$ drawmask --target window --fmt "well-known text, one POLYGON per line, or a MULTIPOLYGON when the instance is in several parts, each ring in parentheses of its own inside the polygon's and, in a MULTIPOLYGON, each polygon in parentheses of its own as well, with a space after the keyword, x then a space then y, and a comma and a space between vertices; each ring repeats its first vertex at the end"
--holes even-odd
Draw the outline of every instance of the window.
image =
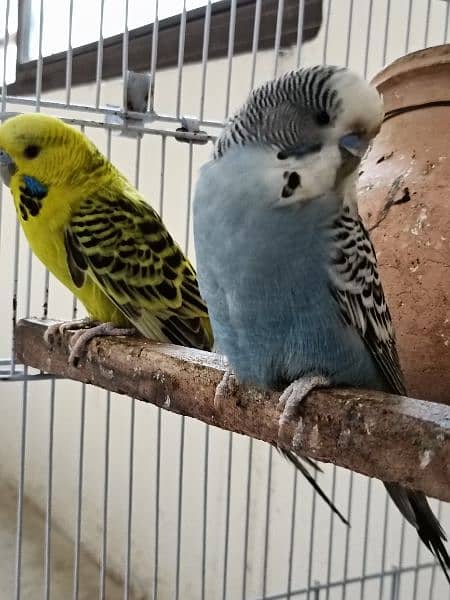
POLYGON ((4 81, 7 84, 14 81, 15 77, 17 50, 17 35, 18 21, 17 16, 18 12, 17 5, 17 0, 9 0, 9 6, 5 1, 5 6, 0 11, 0 91, 4 81), (6 48, 6 62, 5 59, 5 46, 6 48))
MULTIPOLYGON (((37 63, 36 58, 39 54, 39 33, 41 25, 43 29, 42 44, 43 67, 42 74, 42 90, 61 88, 65 86, 69 46, 72 50, 71 65, 71 84, 89 83, 96 80, 99 51, 101 48, 102 64, 101 78, 105 79, 122 76, 122 52, 126 19, 124 0, 16 0, 19 3, 18 57, 15 84, 8 86, 8 95, 34 94, 36 83, 37 63), (53 25, 56 10, 60 26, 56 31, 53 25), (45 18, 49 11, 53 12, 51 22, 45 18), (72 5, 72 28, 70 28, 70 9, 72 5), (40 10, 42 1, 43 6, 42 23, 40 10)), ((128 68, 135 71, 149 71, 154 27, 155 0, 128 0, 128 68)), ((158 36, 157 69, 166 68, 177 65, 181 15, 184 3, 180 0, 159 0, 158 15, 158 36)), ((296 44, 299 6, 304 6, 303 29, 303 41, 311 39, 318 33, 322 19, 322 0, 284 0, 281 47, 296 44)), ((205 0, 186 0, 186 29, 184 55, 184 63, 201 60, 202 55, 206 5, 205 0)), ((211 4, 211 17, 209 43, 209 59, 227 55, 231 0, 213 0, 211 4)), ((252 46, 256 0, 236 0, 236 18, 234 54, 251 51, 252 46)), ((274 47, 279 0, 263 0, 259 32, 259 49, 274 47)))
MULTIPOLYGON (((56 2, 52 0, 43 0, 43 8, 42 23, 43 27, 42 44, 42 53, 43 57, 67 50, 71 25, 71 46, 75 48, 97 41, 101 32, 104 39, 123 33, 126 24, 129 31, 147 25, 153 24, 155 16, 156 0, 135 0, 128 2, 128 14, 125 0, 60 0, 56 2), (60 26, 55 30, 53 26, 56 19, 60 26), (72 20, 70 14, 71 10, 72 4, 72 20), (51 20, 47 17, 51 14, 51 20)), ((28 0, 29 6, 26 18, 28 22, 27 38, 22 48, 21 60, 25 62, 39 58, 39 39, 41 12, 41 0, 28 0)), ((158 2, 158 17, 160 21, 182 14, 183 1, 177 0, 167 0, 158 2)), ((186 0, 186 12, 205 6, 205 0, 186 0)), ((211 5, 216 3, 220 0, 212 0, 211 5)))

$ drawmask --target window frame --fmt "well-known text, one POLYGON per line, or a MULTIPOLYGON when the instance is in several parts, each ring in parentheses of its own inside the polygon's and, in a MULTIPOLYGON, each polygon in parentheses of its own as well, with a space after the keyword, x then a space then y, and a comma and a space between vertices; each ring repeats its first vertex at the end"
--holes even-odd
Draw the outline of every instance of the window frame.
MULTIPOLYGON (((19 0, 19 13, 17 43, 16 81, 8 86, 8 95, 29 95, 35 92, 38 61, 21 62, 27 29, 27 16, 31 10, 29 0, 19 0)), ((229 0, 223 0, 211 5, 211 23, 208 59, 225 57, 228 52, 229 21, 231 4, 229 0)), ((178 50, 180 27, 180 16, 176 15, 159 21, 157 70, 176 66, 178 62, 178 50)), ((153 34, 153 24, 129 30, 128 68, 136 72, 149 71, 153 34)), ((71 85, 77 85, 96 82, 97 58, 99 41, 72 49, 72 62, 71 85)), ((205 6, 187 12, 184 57, 184 64, 202 61, 205 6)), ((237 0, 234 55, 251 51, 256 0, 237 0)), ((66 82, 67 50, 43 58, 42 73, 42 91, 65 88, 66 82)), ((122 76, 122 57, 123 33, 103 39, 102 79, 109 79, 122 76)), ((261 14, 258 49, 266 49, 274 46, 278 4, 278 0, 263 0, 261 14)), ((284 0, 283 23, 280 47, 284 48, 296 43, 300 0, 284 0)), ((316 37, 322 22, 322 0, 304 0, 303 41, 307 41, 316 37)))

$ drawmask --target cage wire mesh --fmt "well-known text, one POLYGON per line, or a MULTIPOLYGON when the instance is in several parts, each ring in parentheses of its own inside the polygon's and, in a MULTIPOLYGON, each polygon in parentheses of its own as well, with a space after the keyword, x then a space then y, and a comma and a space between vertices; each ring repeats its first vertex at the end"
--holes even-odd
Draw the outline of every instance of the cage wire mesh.
MULTIPOLYGON (((13 329, 17 316, 38 315, 65 318, 83 315, 83 309, 31 254, 16 221, 8 189, 1 190, 1 317, 0 458, 0 589, 2 598, 54 598, 225 599, 260 600, 294 598, 329 600, 341 599, 416 600, 450 597, 448 587, 431 554, 419 542, 415 531, 398 515, 378 482, 326 464, 319 483, 352 522, 347 529, 314 494, 302 477, 266 444, 219 430, 109 392, 43 374, 15 363, 13 329)), ((304 44, 302 36, 307 12, 320 1, 225 2, 227 44, 222 55, 209 58, 215 40, 209 35, 216 2, 160 2, 96 0, 2 0, 0 14, 1 111, 6 112, 39 111, 67 118, 81 128, 159 211, 170 231, 192 257, 191 198, 198 168, 211 154, 211 142, 226 118, 253 86, 291 68, 324 62, 347 65, 369 78, 389 62, 413 50, 443 43, 449 40, 449 3, 442 0, 324 0, 317 35, 304 44), (154 34, 147 51, 152 79, 148 114, 137 137, 120 136, 113 120, 120 117, 129 60, 130 36, 134 29, 153 22, 154 34), (88 82, 72 86, 74 57, 83 44, 94 44, 95 77, 88 82), (157 70, 159 45, 168 18, 177 23, 177 38, 174 65, 157 70), (184 115, 193 115, 210 140, 206 146, 176 141, 175 131, 184 115), (201 19, 201 57, 184 63, 189 19, 194 8, 201 19), (104 56, 111 35, 120 38, 121 76, 104 78, 104 56), (252 8, 251 48, 236 54, 240 10, 244 4, 252 8), (65 84, 48 92, 43 84, 56 65, 46 58, 56 52, 63 59, 65 84), (274 5, 271 48, 259 48, 260 25, 270 5, 274 5), (33 65, 31 88, 10 95, 8 87, 26 64, 33 65), (295 14, 295 36, 287 45, 282 42, 288 15, 295 14)), ((446 529, 450 531, 450 511, 443 504, 431 501, 446 529)))

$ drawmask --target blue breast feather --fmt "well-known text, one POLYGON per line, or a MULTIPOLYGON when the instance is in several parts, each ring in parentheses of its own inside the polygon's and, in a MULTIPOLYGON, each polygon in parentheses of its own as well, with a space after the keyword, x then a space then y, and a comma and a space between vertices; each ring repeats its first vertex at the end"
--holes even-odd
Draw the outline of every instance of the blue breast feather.
POLYGON ((49 189, 43 184, 34 178, 30 176, 25 175, 22 179, 24 184, 26 193, 31 197, 42 198, 46 196, 49 189))
POLYGON ((194 207, 194 227, 199 285, 209 310, 217 349, 227 356, 233 370, 241 380, 264 387, 282 385, 304 375, 321 374, 328 376, 334 384, 347 385, 385 389, 385 382, 358 332, 346 324, 332 293, 328 267, 331 256, 330 226, 338 212, 340 203, 332 198, 316 199, 302 206, 278 208, 264 206, 249 197, 242 187, 233 195, 235 185, 227 186, 227 195, 221 197, 220 185, 213 186, 207 179, 198 185, 194 207))

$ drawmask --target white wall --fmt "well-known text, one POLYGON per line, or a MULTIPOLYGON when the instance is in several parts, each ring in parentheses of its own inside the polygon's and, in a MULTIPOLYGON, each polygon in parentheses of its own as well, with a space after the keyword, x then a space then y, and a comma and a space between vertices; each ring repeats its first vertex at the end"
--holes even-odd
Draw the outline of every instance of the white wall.
MULTIPOLYGON (((136 402, 133 508, 132 581, 136 597, 151 598, 154 560, 155 486, 158 410, 136 402)), ((70 537, 74 535, 80 426, 81 385, 70 381, 55 381, 55 407, 53 491, 53 520, 70 537)), ((184 456, 181 554, 181 597, 187 600, 200 598, 205 426, 186 419, 184 456)), ((131 399, 112 394, 108 534, 108 567, 116 577, 122 578, 126 545, 131 399)), ((82 543, 95 561, 100 558, 103 498, 106 392, 89 386, 86 404, 82 531, 82 543)), ((162 412, 160 514, 159 599, 172 598, 175 582, 179 462, 181 418, 162 412)), ((206 598, 222 598, 229 434, 211 429, 208 482, 206 598)), ((292 467, 274 455, 271 487, 267 593, 284 592, 287 582, 293 479, 292 467)), ((48 465, 50 381, 30 381, 27 393, 26 494, 37 507, 45 507, 48 465)), ((308 574, 312 493, 301 478, 298 483, 294 560, 293 587, 305 588, 309 581, 327 581, 330 512, 319 499, 316 504, 313 571, 308 574)), ((233 436, 227 598, 241 597, 247 476, 248 439, 233 436)), ((255 442, 252 475, 247 599, 262 595, 269 448, 255 442)), ((180 244, 185 244, 185 224, 187 212, 188 146, 167 138, 163 215, 166 224, 180 244)), ((0 477, 15 484, 18 476, 23 383, 0 384, 0 477)), ((350 531, 334 520, 331 579, 342 579, 347 532, 351 537, 348 577, 360 575, 362 566, 367 480, 353 476, 352 527, 350 531)), ((11 356, 11 315, 15 218, 8 191, 4 188, 1 206, 0 288, 2 292, 0 356, 11 356)), ((323 61, 344 65, 346 58, 349 1, 341 0, 332 2, 327 54, 324 56, 324 27, 315 41, 305 45, 302 51, 302 64, 312 64, 323 61)), ((33 259, 30 295, 27 288, 28 248, 20 236, 18 316, 25 316, 29 297, 31 315, 41 315, 44 284, 44 269, 33 259)), ((139 187, 147 199, 158 209, 160 192, 161 138, 145 135, 142 145, 139 187)), ((374 481, 371 504, 367 572, 377 572, 381 569, 384 490, 374 481)), ((208 65, 205 119, 224 119, 224 83, 227 71, 227 60, 213 60, 208 65)), ((368 0, 360 0, 354 3, 349 65, 360 71, 364 70, 368 0)), ((382 65, 387 1, 375 0, 367 75, 371 78, 382 65)), ((387 46, 387 62, 404 53, 407 2, 391 2, 391 16, 387 46)), ((201 66, 188 64, 183 72, 182 114, 198 114, 201 66)), ((234 58, 230 104, 233 109, 244 100, 249 88, 251 55, 244 55, 234 58)), ((170 115, 175 112, 176 69, 158 72, 156 86, 156 110, 170 115)), ((112 161, 129 177, 134 180, 136 140, 112 136, 112 161)), ((73 298, 52 278, 50 288, 49 315, 58 318, 70 318, 73 298)), ((423 48, 426 1, 415 1, 409 49, 423 48)), ((400 521, 391 509, 386 560, 386 569, 398 563, 400 521)), ((445 1, 433 0, 428 45, 442 43, 445 1)), ((102 83, 102 103, 120 104, 122 93, 121 81, 115 80, 102 83)), ((273 76, 273 51, 258 53, 257 83, 273 76)), ((336 502, 343 511, 347 510, 349 473, 338 470, 336 502)), ((72 89, 72 103, 93 104, 96 86, 90 85, 72 89)), ((407 528, 404 550, 405 564, 414 563, 417 545, 415 533, 407 528)), ((193 147, 193 176, 208 157, 211 147, 193 147)), ((279 56, 279 73, 295 66, 296 52, 293 48, 279 56)), ((86 133, 106 152, 106 132, 87 127, 86 133)), ((331 489, 332 468, 326 468, 319 481, 329 493, 331 489)), ((412 576, 405 576, 401 598, 411 598, 412 576)), ((53 114, 91 119, 80 112, 44 109, 53 114)), ((45 99, 64 100, 64 91, 45 94, 45 99)), ((349 587, 347 598, 359 598, 360 586, 349 587)), ((419 579, 425 595, 430 576, 428 572, 419 579)), ((378 584, 366 584, 367 598, 378 590, 378 584)), ((436 578, 436 591, 444 590, 442 576, 436 578)), ((430 559, 425 549, 420 550, 424 562, 430 559)), ((25 110, 11 103, 6 110, 25 110)), ((450 530, 449 510, 445 516, 446 528, 450 530)), ((340 597, 339 587, 329 598, 340 597)), ((192 256, 192 237, 188 249, 192 256)))

